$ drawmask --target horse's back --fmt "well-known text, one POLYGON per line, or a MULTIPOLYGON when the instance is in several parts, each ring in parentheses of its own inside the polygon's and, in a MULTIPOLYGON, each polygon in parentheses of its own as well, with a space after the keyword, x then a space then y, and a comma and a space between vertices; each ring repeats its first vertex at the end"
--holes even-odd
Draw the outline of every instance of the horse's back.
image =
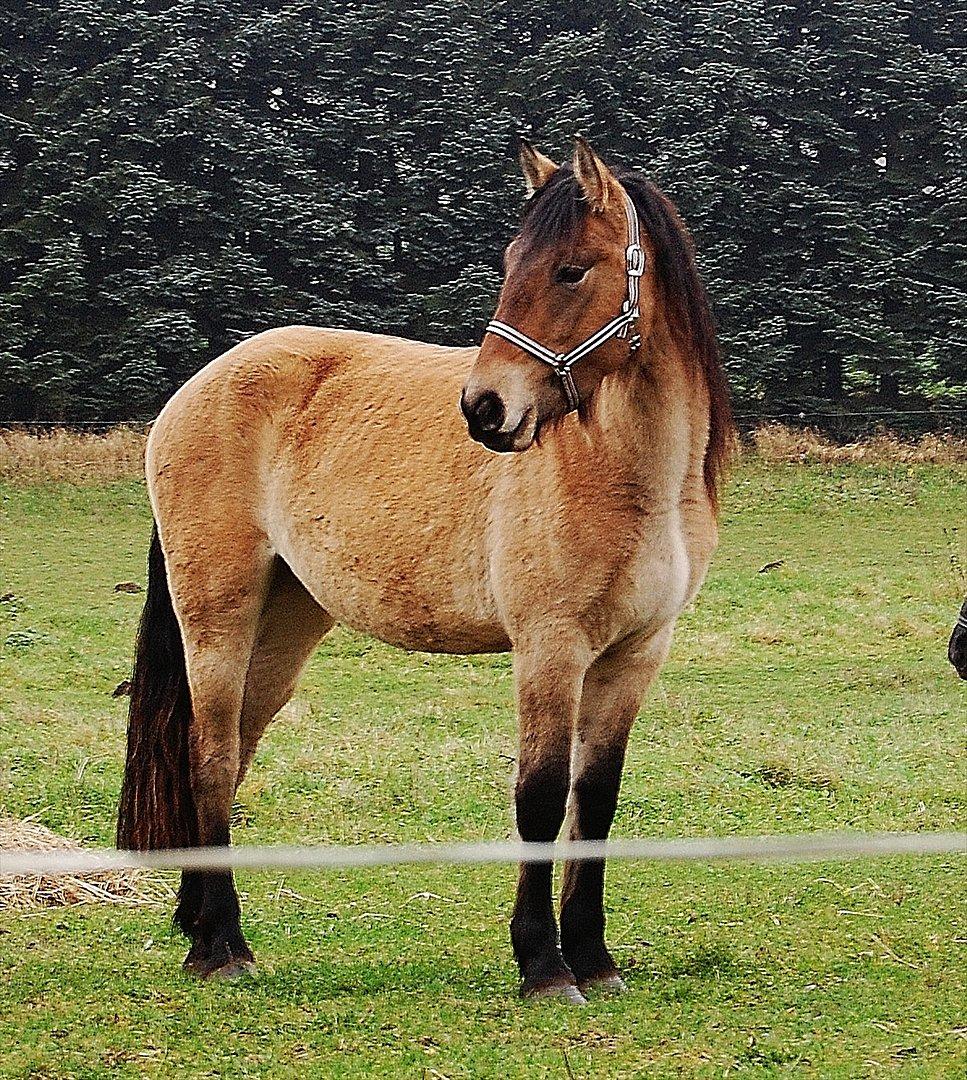
POLYGON ((197 468, 204 460, 208 476, 212 465, 231 470, 234 454, 250 459, 287 432, 291 434, 305 420, 313 427, 337 421, 340 406, 358 408, 363 402, 369 413, 380 398, 393 398, 394 387, 407 389, 398 395, 405 412, 415 384, 442 403, 458 392, 476 350, 447 348, 396 337, 346 330, 294 325, 266 331, 236 345, 203 367, 173 395, 153 425, 148 447, 148 483, 152 487, 162 470, 197 468))
POLYGON ((217 405, 230 415, 236 409, 240 420, 249 406, 264 414, 297 402, 302 403, 324 387, 327 380, 348 376, 363 381, 395 377, 403 383, 411 376, 428 368, 459 387, 476 354, 476 348, 451 348, 393 336, 350 330, 294 325, 267 330, 241 342, 207 364, 177 391, 159 415, 156 427, 184 423, 190 415, 217 405))

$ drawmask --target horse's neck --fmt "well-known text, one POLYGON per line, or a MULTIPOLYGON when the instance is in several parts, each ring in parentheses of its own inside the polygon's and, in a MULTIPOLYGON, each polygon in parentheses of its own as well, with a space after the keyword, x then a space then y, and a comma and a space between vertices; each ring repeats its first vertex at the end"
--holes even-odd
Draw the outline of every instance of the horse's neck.
POLYGON ((707 398, 688 371, 687 365, 666 335, 643 343, 642 352, 628 368, 604 380, 591 404, 588 427, 594 455, 603 467, 619 471, 625 483, 639 484, 656 497, 679 497, 696 472, 700 472, 707 431, 707 398))

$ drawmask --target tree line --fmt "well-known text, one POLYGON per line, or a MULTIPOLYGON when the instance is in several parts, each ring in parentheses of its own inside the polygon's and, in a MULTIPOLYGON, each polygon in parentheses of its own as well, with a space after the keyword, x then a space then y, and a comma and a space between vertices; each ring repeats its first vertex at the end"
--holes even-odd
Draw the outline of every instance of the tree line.
POLYGON ((500 256, 519 219, 523 192, 514 155, 519 134, 562 161, 576 132, 585 133, 606 160, 640 170, 674 198, 692 231, 715 310, 737 408, 760 415, 895 409, 919 411, 967 405, 965 282, 965 65, 963 0, 760 0, 669 4, 655 0, 435 0, 410 8, 383 0, 21 0, 4 11, 0 53, 0 420, 147 418, 192 372, 247 334, 291 321, 351 327, 461 345, 479 340, 500 283, 500 256))

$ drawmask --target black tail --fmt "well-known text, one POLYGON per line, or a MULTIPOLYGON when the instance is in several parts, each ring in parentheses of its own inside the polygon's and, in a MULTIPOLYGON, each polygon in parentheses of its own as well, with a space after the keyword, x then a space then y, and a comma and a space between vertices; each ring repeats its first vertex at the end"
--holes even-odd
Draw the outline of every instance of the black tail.
POLYGON ((146 598, 137 637, 135 664, 131 682, 126 763, 120 801, 117 830, 117 848, 139 850, 196 846, 198 834, 195 805, 190 782, 189 743, 191 704, 182 639, 170 597, 163 554, 156 524, 150 544, 146 598))

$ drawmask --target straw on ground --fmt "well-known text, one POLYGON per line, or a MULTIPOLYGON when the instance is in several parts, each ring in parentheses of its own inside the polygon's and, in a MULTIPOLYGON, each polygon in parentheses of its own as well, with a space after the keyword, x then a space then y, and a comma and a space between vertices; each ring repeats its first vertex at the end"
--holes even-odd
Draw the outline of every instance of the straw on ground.
MULTIPOLYGON (((64 874, 52 876, 39 874, 12 875, 0 874, 0 911, 27 912, 35 909, 95 903, 130 906, 163 904, 169 902, 174 892, 163 877, 137 869, 115 869, 106 871, 64 874)), ((0 849, 19 851, 56 851, 70 853, 82 851, 82 844, 58 835, 31 818, 20 820, 0 813, 0 849)))

